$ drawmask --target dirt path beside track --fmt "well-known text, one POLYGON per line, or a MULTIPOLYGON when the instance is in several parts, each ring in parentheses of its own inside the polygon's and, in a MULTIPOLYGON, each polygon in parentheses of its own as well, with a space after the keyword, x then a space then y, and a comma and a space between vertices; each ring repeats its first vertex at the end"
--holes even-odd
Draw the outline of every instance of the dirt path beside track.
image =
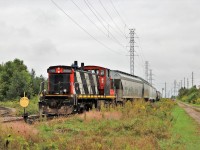
POLYGON ((9 122, 22 120, 24 119, 21 117, 16 117, 16 109, 12 108, 4 107, 0 106, 0 123, 7 122, 9 122))
POLYGON ((14 108, 2 107, 0 105, 0 117, 4 117, 13 116, 15 115, 16 111, 14 108))
POLYGON ((179 106, 185 110, 200 126, 200 109, 195 107, 188 104, 186 104, 181 102, 177 102, 179 106))

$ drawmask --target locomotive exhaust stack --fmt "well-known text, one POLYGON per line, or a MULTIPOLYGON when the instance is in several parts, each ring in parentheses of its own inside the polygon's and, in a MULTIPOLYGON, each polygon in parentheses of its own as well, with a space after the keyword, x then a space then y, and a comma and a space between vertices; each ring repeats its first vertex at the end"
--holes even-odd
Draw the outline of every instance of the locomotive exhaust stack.
POLYGON ((84 70, 84 63, 82 61, 81 66, 81 70, 84 70))

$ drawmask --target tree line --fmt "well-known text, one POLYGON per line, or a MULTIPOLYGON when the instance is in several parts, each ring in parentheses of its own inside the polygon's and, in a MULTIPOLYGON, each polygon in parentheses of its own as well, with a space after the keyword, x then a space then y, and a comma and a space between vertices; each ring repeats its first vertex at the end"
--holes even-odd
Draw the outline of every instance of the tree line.
POLYGON ((186 88, 181 88, 179 91, 178 97, 177 98, 182 101, 195 104, 200 104, 200 89, 197 89, 196 86, 192 86, 194 87, 188 89, 186 88))
POLYGON ((27 67, 22 60, 18 59, 14 59, 13 61, 9 61, 4 64, 5 63, 0 64, 0 101, 11 100, 18 99, 24 95, 24 92, 26 92, 26 95, 30 96, 34 96, 38 94, 40 89, 40 83, 45 80, 43 76, 41 75, 40 77, 36 76, 35 70, 33 69, 29 72, 27 67))

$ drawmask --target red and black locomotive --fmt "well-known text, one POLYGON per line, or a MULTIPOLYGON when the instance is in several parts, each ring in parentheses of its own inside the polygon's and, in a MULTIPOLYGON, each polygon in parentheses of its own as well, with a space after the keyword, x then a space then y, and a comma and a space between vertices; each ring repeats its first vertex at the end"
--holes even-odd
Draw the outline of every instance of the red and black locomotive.
POLYGON ((115 95, 112 81, 109 74, 109 69, 101 67, 93 66, 85 66, 82 62, 81 67, 77 67, 79 66, 76 60, 72 66, 52 66, 47 69, 48 75, 48 81, 41 83, 41 92, 40 96, 39 107, 40 113, 45 114, 68 114, 74 111, 80 112, 84 110, 88 110, 95 106, 95 108, 99 107, 100 100, 102 101, 111 102, 115 99, 115 95))
POLYGON ((142 78, 135 76, 119 71, 115 70, 111 70, 103 67, 97 66, 84 66, 83 62, 79 68, 76 60, 73 65, 69 66, 52 66, 47 69, 48 77, 48 82, 41 82, 41 89, 39 105, 40 114, 56 115, 63 114, 61 115, 69 114, 73 112, 80 112, 94 108, 100 108, 101 103, 108 104, 108 105, 113 104, 122 103, 122 104, 128 100, 133 100, 143 98, 147 100, 158 100, 158 93, 155 88, 142 78))

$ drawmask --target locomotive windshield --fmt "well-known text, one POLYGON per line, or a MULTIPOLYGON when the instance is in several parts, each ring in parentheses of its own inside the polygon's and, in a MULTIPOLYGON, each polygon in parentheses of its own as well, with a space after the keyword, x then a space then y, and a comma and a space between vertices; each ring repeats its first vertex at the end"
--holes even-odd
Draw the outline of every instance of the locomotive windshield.
POLYGON ((70 74, 49 74, 49 92, 52 94, 69 94, 70 86, 70 74))

